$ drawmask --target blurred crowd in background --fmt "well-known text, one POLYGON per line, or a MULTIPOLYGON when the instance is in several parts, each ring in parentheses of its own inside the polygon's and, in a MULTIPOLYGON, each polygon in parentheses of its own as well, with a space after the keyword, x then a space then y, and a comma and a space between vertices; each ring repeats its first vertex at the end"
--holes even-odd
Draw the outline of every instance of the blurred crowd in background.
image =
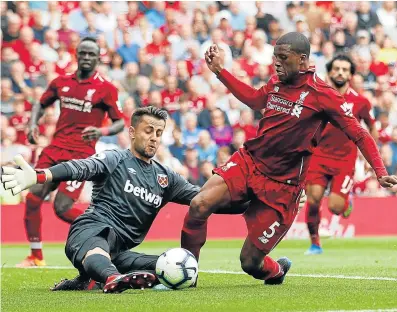
MULTIPOLYGON (((311 61, 320 77, 326 78, 326 64, 336 53, 349 53, 358 68, 351 82, 354 89, 368 98, 371 103, 379 132, 379 148, 389 174, 397 174, 397 7, 395 1, 373 2, 335 2, 331 1, 303 2, 194 1, 88 2, 67 1, 11 2, 1 1, 1 165, 10 163, 14 154, 21 153, 33 166, 43 148, 51 142, 59 113, 58 103, 48 108, 40 122, 40 138, 37 145, 30 145, 27 141, 28 124, 32 105, 36 105, 49 82, 55 77, 76 71, 76 48, 81 38, 88 36, 97 38, 100 48, 100 74, 113 82, 119 90, 119 99, 125 115, 126 131, 114 137, 102 137, 97 145, 97 151, 112 148, 128 148, 130 142, 127 129, 130 124, 130 117, 135 108, 150 105, 167 109, 170 116, 156 160, 171 167, 194 184, 203 185, 211 175, 213 167, 221 165, 247 140, 255 136, 261 113, 253 111, 238 101, 208 69, 203 58, 204 52, 213 42, 220 47, 225 68, 249 85, 260 88, 274 72, 272 55, 274 42, 285 32, 297 31, 306 35, 311 41, 311 61)), ((390 196, 394 193, 381 188, 361 154, 357 160, 354 193, 359 196, 390 196)), ((24 201, 23 197, 3 197, 3 203, 24 201)), ((91 198, 88 188, 80 200, 85 203, 91 198)))

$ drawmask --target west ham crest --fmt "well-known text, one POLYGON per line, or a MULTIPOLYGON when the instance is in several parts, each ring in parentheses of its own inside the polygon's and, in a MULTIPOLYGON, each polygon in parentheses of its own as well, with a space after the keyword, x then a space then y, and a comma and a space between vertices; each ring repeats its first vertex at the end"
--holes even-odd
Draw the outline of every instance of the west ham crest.
POLYGON ((166 188, 168 185, 168 176, 163 174, 157 174, 157 180, 159 184, 162 188, 166 188))

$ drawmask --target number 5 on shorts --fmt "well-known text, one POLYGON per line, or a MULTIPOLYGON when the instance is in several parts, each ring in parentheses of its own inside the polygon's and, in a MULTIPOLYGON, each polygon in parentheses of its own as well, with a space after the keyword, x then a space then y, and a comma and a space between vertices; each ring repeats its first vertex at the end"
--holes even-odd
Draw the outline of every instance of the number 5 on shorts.
POLYGON ((263 232, 263 236, 258 237, 259 241, 260 241, 264 244, 265 244, 270 241, 268 240, 273 237, 275 233, 275 227, 279 227, 280 226, 279 222, 276 221, 269 227, 270 233, 269 233, 266 231, 263 232))

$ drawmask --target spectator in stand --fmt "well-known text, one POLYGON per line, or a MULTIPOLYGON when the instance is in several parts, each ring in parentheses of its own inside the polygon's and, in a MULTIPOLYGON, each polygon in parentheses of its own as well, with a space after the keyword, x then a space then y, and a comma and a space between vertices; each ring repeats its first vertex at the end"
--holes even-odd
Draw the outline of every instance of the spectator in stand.
POLYGON ((341 29, 337 29, 333 35, 332 38, 333 44, 335 48, 336 53, 348 53, 349 49, 346 42, 346 36, 343 30, 341 29))
POLYGON ((376 77, 380 76, 389 74, 388 73, 388 66, 384 63, 379 61, 378 58, 379 53, 380 49, 376 44, 374 44, 370 46, 371 63, 370 67, 370 71, 374 73, 376 77))
POLYGON ((385 62, 385 63, 396 62, 397 58, 397 45, 391 41, 390 37, 386 36, 385 35, 382 45, 378 58, 379 60, 385 62))
POLYGON ((137 83, 139 71, 139 68, 137 63, 126 63, 124 67, 125 73, 125 77, 121 80, 121 84, 127 93, 128 92, 131 96, 136 91, 137 87, 137 83))
POLYGON ((277 19, 274 19, 269 22, 269 31, 267 32, 268 42, 270 44, 274 46, 276 43, 276 42, 283 33, 283 31, 279 22, 277 19))
POLYGON ((272 14, 266 13, 264 11, 264 6, 262 2, 257 1, 255 4, 256 4, 257 12, 255 16, 256 20, 256 24, 259 30, 260 29, 261 29, 267 33, 269 32, 269 26, 271 21, 275 20, 275 18, 272 14))
POLYGON ((217 154, 216 167, 220 167, 226 164, 230 158, 231 156, 230 151, 228 146, 223 146, 218 149, 217 154))
POLYGON ((32 13, 33 21, 32 29, 34 33, 34 38, 41 43, 45 42, 44 41, 44 37, 45 33, 49 28, 49 27, 44 25, 41 11, 35 11, 32 13))
MULTIPOLYGON (((153 106, 157 108, 162 108, 162 99, 161 94, 158 90, 154 90, 149 93, 148 104, 146 105, 151 106, 153 106)), ((168 126, 168 121, 167 124, 168 126)))
POLYGON ((186 59, 186 63, 188 71, 190 76, 201 75, 202 66, 205 65, 205 61, 200 57, 200 47, 198 43, 197 42, 193 42, 189 44, 187 48, 188 56, 186 59))
POLYGON ((154 1, 156 2, 151 2, 152 8, 145 14, 147 19, 149 23, 153 25, 154 29, 157 29, 164 25, 165 21, 165 2, 163 1, 154 1))
POLYGON ((258 70, 259 65, 256 61, 255 62, 253 57, 254 53, 254 49, 251 45, 246 45, 244 49, 243 57, 242 58, 241 57, 239 62, 242 70, 244 70, 251 79, 254 77, 258 70))
POLYGON ((148 22, 145 16, 143 16, 138 19, 138 24, 131 28, 130 32, 133 39, 134 37, 134 42, 140 46, 142 48, 146 47, 146 46, 152 42, 153 33, 154 29, 152 25, 148 22))
POLYGON ((135 93, 133 95, 137 107, 144 107, 148 105, 149 98, 150 83, 150 79, 144 76, 138 76, 137 80, 137 84, 135 93))
POLYGON ((187 147, 195 147, 198 142, 199 137, 199 133, 203 130, 197 126, 197 116, 196 114, 192 112, 188 112, 185 117, 184 124, 181 128, 182 130, 183 140, 187 147))
POLYGON ((12 64, 10 71, 11 75, 12 87, 14 93, 22 93, 26 96, 30 95, 32 85, 32 81, 28 78, 25 75, 25 66, 21 61, 17 61, 12 64))
POLYGON ((188 147, 186 150, 184 161, 183 163, 185 167, 187 167, 189 172, 188 179, 189 182, 196 185, 199 184, 200 175, 200 171, 198 157, 198 153, 196 149, 192 147, 188 147))
POLYGON ((1 81, 1 103, 0 107, 2 116, 11 117, 14 113, 13 105, 14 99, 14 92, 12 86, 12 80, 8 78, 2 78, 1 81))
POLYGON ((87 27, 82 31, 80 33, 80 37, 83 38, 88 37, 97 38, 97 36, 103 32, 103 31, 97 28, 96 27, 96 15, 93 14, 95 13, 88 13, 86 16, 87 27))
POLYGON ((199 133, 199 137, 197 147, 198 154, 198 158, 199 162, 208 161, 214 164, 216 163, 216 155, 218 148, 216 144, 212 139, 210 134, 207 130, 203 130, 199 133))
POLYGON ((81 1, 79 4, 79 8, 72 10, 69 15, 69 21, 70 29, 71 29, 76 32, 79 33, 85 30, 88 26, 87 20, 87 16, 91 13, 91 7, 92 3, 88 1, 81 1))
POLYGON ((29 24, 31 20, 31 12, 30 10, 27 2, 22 2, 22 1, 20 2, 16 2, 16 13, 20 16, 21 20, 22 26, 29 26, 29 24))
POLYGON ((197 85, 195 81, 191 79, 191 80, 188 81, 187 86, 190 104, 190 111, 194 113, 198 114, 206 107, 207 99, 206 97, 199 94, 198 92, 197 85))
POLYGON ((233 135, 233 131, 231 127, 232 126, 227 125, 225 121, 224 113, 221 109, 217 108, 211 111, 211 126, 209 129, 212 138, 218 146, 225 146, 229 145, 232 141, 233 135))
POLYGON ((245 20, 246 16, 244 12, 241 12, 240 7, 241 4, 237 2, 232 2, 229 7, 231 20, 230 18, 230 23, 233 30, 234 31, 238 30, 239 31, 243 31, 245 28, 245 20))
POLYGON ((69 16, 66 14, 62 14, 61 18, 60 19, 60 27, 57 31, 58 37, 60 43, 64 43, 67 47, 70 43, 70 39, 71 35, 74 31, 69 28, 69 16))
POLYGON ((126 76, 126 72, 124 68, 123 67, 123 60, 121 56, 117 53, 114 53, 112 57, 110 67, 109 76, 111 79, 112 80, 122 81, 126 76))
POLYGON ((151 84, 150 90, 154 90, 159 91, 163 90, 165 88, 165 84, 166 68, 164 64, 160 63, 153 65, 153 69, 152 74, 150 78, 151 84))
POLYGON ((209 179, 213 174, 213 169, 214 171, 215 167, 213 163, 208 161, 205 161, 200 164, 200 176, 198 184, 199 186, 203 186, 209 179))
POLYGON ((193 38, 195 39, 201 44, 209 39, 209 28, 207 24, 205 22, 201 16, 201 19, 197 19, 197 17, 193 22, 193 28, 192 26, 193 34, 193 38))
MULTIPOLYGON (((8 19, 8 25, 9 26, 4 29, 3 38, 4 42, 8 43, 13 41, 19 39, 20 35, 21 23, 21 18, 16 14, 12 14, 8 19)), ((5 1, 1 3, 6 3, 5 1)), ((1 26, 3 27, 3 23, 1 26)))
POLYGON ((376 12, 380 22, 383 26, 387 35, 393 38, 396 38, 396 33, 395 35, 397 24, 397 18, 396 20, 397 13, 396 2, 394 1, 383 1, 382 3, 382 7, 378 8, 376 12))
POLYGON ((140 48, 138 54, 139 74, 145 76, 150 76, 152 73, 153 68, 150 61, 145 49, 144 48, 140 48))
POLYGON ((395 95, 390 91, 386 90, 388 91, 383 92, 383 93, 380 98, 380 103, 383 109, 388 115, 390 121, 390 125, 393 127, 397 126, 397 99, 395 95))
POLYGON ((125 123, 125 127, 127 130, 130 126, 131 121, 131 117, 136 108, 136 106, 134 98, 130 96, 129 96, 124 100, 123 107, 123 116, 125 123))
POLYGON ((177 88, 177 81, 176 77, 172 76, 169 76, 165 78, 165 86, 164 90, 161 91, 162 101, 162 107, 168 111, 170 115, 171 114, 178 110, 180 107, 179 102, 179 98, 183 93, 181 89, 177 88))
POLYGON ((295 18, 297 16, 298 12, 298 8, 295 3, 291 2, 286 5, 286 14, 280 16, 280 20, 282 27, 283 28, 285 32, 289 32, 296 31, 296 27, 295 18))
POLYGON ((40 44, 34 42, 31 44, 30 53, 31 57, 29 62, 25 66, 25 76, 32 82, 32 86, 42 85, 46 86, 47 84, 46 78, 43 76, 46 72, 46 65, 42 59, 42 53, 40 44))
POLYGON ((138 58, 139 46, 132 41, 131 35, 128 31, 123 34, 123 41, 124 43, 117 49, 117 53, 122 57, 124 63, 137 62, 138 62, 138 58))
POLYGON ((168 147, 171 154, 181 162, 183 162, 185 156, 186 146, 183 142, 182 137, 182 131, 180 127, 179 126, 175 126, 173 130, 172 134, 174 141, 174 143, 168 147))
POLYGON ((267 42, 267 37, 264 31, 262 30, 256 30, 253 34, 252 41, 253 53, 253 57, 252 55, 254 62, 255 62, 262 65, 268 65, 272 64, 273 50, 273 46, 269 45, 267 42))
POLYGON ((242 129, 245 133, 246 139, 249 140, 255 137, 257 132, 257 127, 254 126, 254 114, 252 110, 247 109, 243 109, 241 112, 240 118, 240 122, 234 126, 234 129, 242 129))
POLYGON ((368 90, 375 91, 376 85, 376 77, 374 73, 370 71, 371 60, 370 56, 359 56, 359 60, 357 66, 357 73, 361 75, 363 77, 364 81, 364 90, 368 90))
POLYGON ((390 142, 391 140, 391 136, 393 128, 390 124, 389 120, 389 116, 388 112, 382 111, 378 116, 378 121, 376 122, 376 126, 378 130, 379 134, 379 138, 378 139, 382 144, 386 144, 390 142))
POLYGON ((244 46, 245 39, 244 32, 242 31, 235 31, 233 35, 232 42, 230 47, 233 59, 235 59, 239 58, 242 54, 242 53, 244 46))
POLYGON ((104 1, 100 7, 100 13, 96 15, 95 20, 95 28, 103 32, 109 32, 114 31, 117 25, 116 19, 116 15, 112 12, 112 7, 110 3, 111 2, 104 1))
POLYGON ((357 15, 353 12, 349 12, 345 13, 342 20, 345 27, 344 29, 345 39, 346 46, 350 48, 356 44, 356 35, 359 39, 359 37, 357 33, 358 19, 357 15))
POLYGON ((138 2, 132 1, 128 1, 128 11, 126 15, 125 16, 128 23, 129 27, 133 27, 138 25, 140 18, 144 16, 144 14, 143 13, 139 11, 139 6, 138 2))
POLYGON ((163 61, 163 57, 162 55, 164 51, 164 47, 170 44, 169 43, 166 39, 165 39, 163 34, 162 33, 159 29, 155 29, 153 32, 152 37, 152 42, 148 44, 145 48, 146 52, 148 56, 149 60, 153 60, 153 62, 159 62, 163 61))
MULTIPOLYGON (((49 29, 45 34, 44 39, 45 37, 44 43, 42 46, 42 55, 43 61, 48 62, 57 62, 59 58, 57 51, 59 47, 58 34, 56 31, 49 29)), ((78 35, 74 33, 72 34, 71 35, 71 41, 73 40, 73 36, 77 36, 77 39, 79 42, 78 35)), ((75 55, 72 51, 68 51, 73 55, 75 55)))
POLYGON ((360 1, 358 4, 357 16, 358 18, 358 29, 370 29, 374 27, 376 26, 374 25, 380 24, 380 22, 376 12, 371 11, 371 3, 368 1, 360 1))
POLYGON ((163 35, 167 38, 170 36, 177 35, 178 33, 179 24, 177 22, 175 16, 175 10, 171 8, 169 8, 165 10, 165 23, 159 28, 163 35))
POLYGON ((396 172, 396 168, 397 167, 393 166, 393 151, 390 144, 385 144, 380 147, 380 154, 382 158, 382 160, 385 166, 388 173, 388 174, 392 175, 396 172))
POLYGON ((20 154, 30 163, 32 153, 30 148, 17 142, 17 130, 13 127, 8 127, 4 132, 1 141, 1 164, 12 163, 12 160, 15 155, 20 154))
POLYGON ((189 96, 186 94, 182 94, 179 98, 179 110, 178 110, 171 114, 172 118, 175 122, 177 126, 181 128, 183 130, 185 126, 186 121, 186 117, 190 110, 189 96))
MULTIPOLYGON (((352 77, 351 82, 351 84, 354 90, 360 94, 363 94, 364 90, 365 92, 364 85, 364 80, 363 76, 357 73, 352 77)), ((370 91, 369 89, 368 91, 370 91)))
POLYGON ((230 153, 231 155, 236 152, 241 148, 242 148, 246 140, 246 136, 244 130, 240 128, 235 128, 233 131, 233 138, 231 144, 227 147, 229 147, 230 153))
POLYGON ((1 77, 4 78, 11 78, 10 68, 11 68, 12 63, 16 61, 18 58, 18 56, 11 47, 5 47, 2 49, 1 62, 1 77))
POLYGON ((34 39, 34 35, 33 31, 30 27, 26 26, 25 26, 21 28, 20 33, 20 38, 12 42, 11 46, 15 52, 19 55, 19 60, 23 62, 26 66, 30 61, 30 52, 31 44, 34 42, 38 42, 38 41, 34 39))
POLYGON ((392 167, 394 171, 394 175, 397 169, 397 125, 392 131, 390 146, 392 150, 392 167))
POLYGON ((14 101, 13 105, 14 115, 10 117, 9 121, 9 125, 14 128, 15 128, 16 132, 16 138, 15 143, 17 144, 28 145, 27 136, 28 123, 29 119, 27 114, 25 111, 25 97, 21 94, 17 94, 14 101))

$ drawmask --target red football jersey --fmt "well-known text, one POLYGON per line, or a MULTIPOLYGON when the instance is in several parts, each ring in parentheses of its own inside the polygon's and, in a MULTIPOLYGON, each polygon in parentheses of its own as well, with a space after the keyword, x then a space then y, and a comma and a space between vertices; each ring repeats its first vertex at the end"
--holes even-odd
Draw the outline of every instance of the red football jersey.
MULTIPOLYGON (((314 155, 322 157, 334 159, 338 161, 343 161, 342 166, 354 166, 357 155, 357 147, 342 131, 331 124, 329 122, 322 134, 319 144, 315 150, 314 155)), ((346 102, 344 105, 353 113, 354 117, 360 121, 364 120, 368 127, 372 127, 375 122, 371 112, 372 108, 370 102, 364 97, 360 95, 352 89, 350 87, 344 95, 346 102)))
POLYGON ((207 99, 203 96, 199 96, 193 100, 192 96, 189 100, 189 110, 194 113, 200 113, 206 106, 207 99))
POLYGON ((106 114, 114 121, 124 118, 118 100, 118 92, 115 86, 95 72, 89 79, 82 81, 77 80, 76 73, 64 76, 60 76, 52 81, 43 95, 40 101, 43 108, 53 104, 55 100, 59 99, 61 112, 57 123, 56 130, 51 145, 69 150, 80 151, 87 154, 94 154, 96 141, 85 142, 82 138, 82 132, 87 126, 101 127, 106 114))
POLYGON ((388 175, 381 159, 376 144, 367 131, 362 128, 344 99, 337 91, 328 85, 317 76, 312 68, 299 74, 293 85, 287 85, 279 81, 278 76, 272 76, 268 84, 257 90, 238 80, 226 70, 222 70, 218 77, 239 100, 256 110, 264 110, 256 138, 246 141, 245 147, 252 157, 258 170, 272 179, 289 184, 300 184, 304 182, 308 168, 311 156, 320 139, 322 131, 329 121, 343 130, 360 148, 363 154, 373 167, 378 176, 388 175))
POLYGON ((164 109, 165 109, 170 113, 172 113, 178 110, 179 110, 180 106, 179 102, 179 98, 183 93, 183 91, 179 89, 176 89, 174 93, 171 93, 166 89, 161 92, 162 100, 162 105, 164 109))

